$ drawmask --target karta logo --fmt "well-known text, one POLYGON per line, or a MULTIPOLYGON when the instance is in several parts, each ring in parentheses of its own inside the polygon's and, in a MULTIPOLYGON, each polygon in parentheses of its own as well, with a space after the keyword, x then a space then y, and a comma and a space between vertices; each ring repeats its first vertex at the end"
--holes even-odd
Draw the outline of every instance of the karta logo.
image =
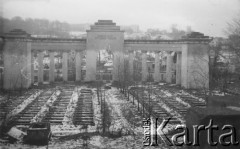
POLYGON ((201 139, 205 139, 207 143, 207 145, 212 146, 217 146, 218 144, 224 146, 229 146, 231 145, 235 146, 239 145, 239 141, 238 143, 237 138, 236 129, 231 125, 227 124, 222 126, 220 130, 217 125, 213 125, 213 120, 211 119, 210 118, 209 123, 207 126, 201 125, 193 125, 191 129, 192 130, 192 134, 190 134, 189 128, 188 128, 184 125, 176 125, 174 129, 176 133, 170 136, 172 137, 170 139, 169 136, 164 130, 169 123, 171 119, 171 117, 167 119, 163 119, 159 126, 158 123, 158 118, 144 119, 143 122, 144 136, 143 145, 146 146, 158 146, 158 136, 163 141, 159 143, 164 143, 170 146, 181 146, 185 145, 200 146, 199 140, 201 139), (200 137, 200 131, 205 131, 207 137, 201 138, 200 137), (215 139, 216 135, 216 134, 221 134, 216 137, 215 139), (190 142, 190 136, 192 137, 190 142), (216 133, 216 131, 220 132, 216 133), (183 139, 178 139, 181 138, 183 139))

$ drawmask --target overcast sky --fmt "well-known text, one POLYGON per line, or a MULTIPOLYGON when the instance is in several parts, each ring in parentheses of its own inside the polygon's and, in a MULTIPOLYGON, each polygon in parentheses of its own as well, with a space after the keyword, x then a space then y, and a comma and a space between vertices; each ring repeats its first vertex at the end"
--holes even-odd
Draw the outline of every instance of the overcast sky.
POLYGON ((146 30, 148 28, 170 29, 171 24, 177 24, 180 28, 184 29, 188 26, 191 26, 193 30, 202 32, 207 35, 212 36, 225 36, 223 31, 226 27, 228 22, 240 12, 240 0, 0 0, 3 2, 2 5, 3 16, 9 18, 16 16, 20 16, 23 18, 45 18, 51 20, 65 21, 69 23, 93 23, 100 19, 111 19, 119 25, 127 25, 138 24, 142 30, 146 30))

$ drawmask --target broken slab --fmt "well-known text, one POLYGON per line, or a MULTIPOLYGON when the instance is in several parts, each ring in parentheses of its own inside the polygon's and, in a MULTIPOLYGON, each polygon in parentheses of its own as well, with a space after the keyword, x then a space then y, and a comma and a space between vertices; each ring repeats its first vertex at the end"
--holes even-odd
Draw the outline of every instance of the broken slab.
POLYGON ((24 136, 28 135, 24 132, 20 130, 15 127, 12 127, 7 133, 9 136, 19 141, 23 141, 24 136))

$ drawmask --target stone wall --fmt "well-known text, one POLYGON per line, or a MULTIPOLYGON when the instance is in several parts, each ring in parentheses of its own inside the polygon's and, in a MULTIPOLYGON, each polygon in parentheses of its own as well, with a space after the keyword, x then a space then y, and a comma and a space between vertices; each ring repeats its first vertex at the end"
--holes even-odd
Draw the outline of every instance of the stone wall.
POLYGON ((31 43, 29 40, 25 39, 17 39, 13 40, 7 40, 5 43, 3 51, 4 67, 4 88, 7 89, 17 89, 26 88, 30 87, 31 83, 31 43))

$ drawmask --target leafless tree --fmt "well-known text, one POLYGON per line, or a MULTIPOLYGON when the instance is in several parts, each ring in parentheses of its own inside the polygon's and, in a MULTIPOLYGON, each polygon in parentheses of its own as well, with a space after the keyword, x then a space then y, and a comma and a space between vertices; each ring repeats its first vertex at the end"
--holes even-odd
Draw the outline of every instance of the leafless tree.
POLYGON ((208 66, 210 65, 209 60, 205 59, 207 58, 201 57, 195 57, 193 62, 194 64, 194 68, 195 68, 192 72, 193 82, 197 88, 198 88, 203 92, 206 102, 208 102, 209 95, 213 94, 212 93, 212 91, 211 86, 209 89, 209 72, 205 70, 204 66, 205 67, 207 64, 208 66))
POLYGON ((228 22, 228 26, 226 30, 225 31, 228 36, 228 50, 232 52, 233 53, 235 57, 232 58, 237 68, 237 70, 236 70, 239 74, 239 79, 240 77, 240 13, 234 18, 233 18, 231 22, 228 22))

